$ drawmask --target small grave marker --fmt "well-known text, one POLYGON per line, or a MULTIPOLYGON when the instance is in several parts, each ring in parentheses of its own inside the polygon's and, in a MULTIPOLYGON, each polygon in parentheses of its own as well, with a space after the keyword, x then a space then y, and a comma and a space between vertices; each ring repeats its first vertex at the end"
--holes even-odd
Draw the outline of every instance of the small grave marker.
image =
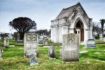
POLYGON ((3 42, 3 46, 6 48, 10 47, 9 46, 9 41, 8 37, 4 37, 3 42))
POLYGON ((89 48, 96 48, 96 44, 94 39, 89 39, 86 44, 86 47, 89 48))
POLYGON ((48 49, 49 49, 48 52, 50 58, 55 58, 55 48, 53 46, 49 46, 48 49))

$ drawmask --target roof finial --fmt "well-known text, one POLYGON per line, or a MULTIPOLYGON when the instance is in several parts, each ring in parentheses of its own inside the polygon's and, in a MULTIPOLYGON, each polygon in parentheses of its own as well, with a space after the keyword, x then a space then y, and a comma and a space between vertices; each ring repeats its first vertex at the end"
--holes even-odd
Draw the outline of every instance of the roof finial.
POLYGON ((77 5, 80 5, 80 2, 77 2, 77 5))

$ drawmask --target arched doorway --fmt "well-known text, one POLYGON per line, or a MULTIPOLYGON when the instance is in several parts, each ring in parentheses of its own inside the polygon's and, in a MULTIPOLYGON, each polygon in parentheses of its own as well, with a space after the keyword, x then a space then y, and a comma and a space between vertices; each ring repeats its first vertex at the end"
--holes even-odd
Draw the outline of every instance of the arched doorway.
POLYGON ((84 41, 84 28, 83 23, 79 20, 76 24, 74 29, 74 33, 78 34, 77 33, 77 28, 79 31, 80 37, 80 41, 84 41))

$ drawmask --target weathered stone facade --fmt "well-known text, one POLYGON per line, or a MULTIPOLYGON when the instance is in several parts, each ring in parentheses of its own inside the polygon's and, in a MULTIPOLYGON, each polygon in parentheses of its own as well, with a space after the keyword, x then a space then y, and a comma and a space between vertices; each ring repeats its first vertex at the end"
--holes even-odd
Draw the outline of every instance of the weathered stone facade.
POLYGON ((92 38, 92 19, 88 17, 87 13, 86 13, 80 3, 77 3, 77 4, 67 8, 64 8, 56 18, 56 19, 51 21, 51 38, 54 42, 58 42, 62 43, 63 41, 63 36, 64 34, 73 33, 77 33, 75 34, 80 33, 80 40, 83 44, 84 43, 89 39, 92 38), (79 32, 77 32, 78 29, 79 32))

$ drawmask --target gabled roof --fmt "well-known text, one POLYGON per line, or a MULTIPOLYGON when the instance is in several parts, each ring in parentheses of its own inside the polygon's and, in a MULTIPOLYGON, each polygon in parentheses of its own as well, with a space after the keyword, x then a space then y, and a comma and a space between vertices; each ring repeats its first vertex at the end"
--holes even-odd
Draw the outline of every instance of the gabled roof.
POLYGON ((60 19, 65 17, 69 17, 73 12, 73 11, 76 7, 80 6, 86 16, 88 17, 87 13, 85 11, 81 5, 82 4, 78 3, 77 4, 67 8, 63 8, 59 15, 56 17, 56 19, 60 19))

